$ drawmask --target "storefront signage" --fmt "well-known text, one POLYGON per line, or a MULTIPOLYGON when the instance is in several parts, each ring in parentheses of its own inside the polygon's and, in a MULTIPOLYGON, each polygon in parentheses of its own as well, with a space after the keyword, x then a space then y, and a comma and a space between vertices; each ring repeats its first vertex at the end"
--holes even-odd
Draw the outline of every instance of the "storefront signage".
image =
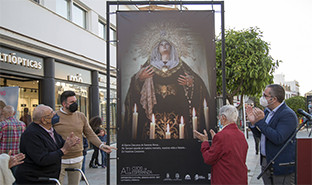
POLYGON ((83 83, 83 80, 81 74, 78 74, 74 75, 68 75, 67 77, 68 81, 71 81, 83 83))
POLYGON ((3 70, 6 72, 10 73, 10 71, 14 72, 25 73, 33 75, 43 76, 44 74, 44 70, 43 72, 44 66, 44 62, 43 58, 32 55, 19 51, 3 47, 0 47, 0 56, 1 70, 3 70))
POLYGON ((16 55, 16 53, 0 53, 0 61, 3 62, 11 64, 20 65, 26 67, 37 69, 41 69, 42 67, 42 63, 34 60, 22 57, 16 55))
POLYGON ((91 71, 90 71, 80 68, 66 64, 61 63, 59 62, 55 62, 55 78, 58 79, 74 82, 87 84, 91 84, 91 71))

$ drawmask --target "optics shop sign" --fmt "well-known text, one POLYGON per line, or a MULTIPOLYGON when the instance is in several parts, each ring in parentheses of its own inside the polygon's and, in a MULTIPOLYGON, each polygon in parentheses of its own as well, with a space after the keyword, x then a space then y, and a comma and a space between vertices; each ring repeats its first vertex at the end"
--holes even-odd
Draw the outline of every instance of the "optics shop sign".
POLYGON ((11 71, 16 71, 24 73, 32 74, 40 76, 43 76, 44 72, 43 67, 44 69, 43 59, 44 58, 42 58, 27 54, 23 52, 18 51, 2 47, 0 47, 0 57, 1 69, 11 71))

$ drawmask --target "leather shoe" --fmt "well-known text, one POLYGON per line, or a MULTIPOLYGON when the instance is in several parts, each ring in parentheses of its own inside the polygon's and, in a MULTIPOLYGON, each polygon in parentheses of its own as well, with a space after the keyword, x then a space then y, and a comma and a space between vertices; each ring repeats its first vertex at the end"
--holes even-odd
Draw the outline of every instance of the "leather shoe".
POLYGON ((98 168, 98 166, 94 164, 89 164, 89 168, 98 168))

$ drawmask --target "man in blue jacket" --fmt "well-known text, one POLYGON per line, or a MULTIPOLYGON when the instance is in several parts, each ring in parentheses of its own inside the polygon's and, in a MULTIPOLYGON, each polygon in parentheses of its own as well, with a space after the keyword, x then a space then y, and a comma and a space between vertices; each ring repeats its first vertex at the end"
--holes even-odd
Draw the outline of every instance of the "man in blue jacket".
MULTIPOLYGON (((247 107, 246 113, 252 125, 251 129, 254 134, 261 137, 260 146, 261 160, 262 171, 266 166, 283 146, 295 131, 298 123, 297 117, 294 111, 288 107, 284 101, 285 95, 285 91, 282 86, 275 84, 271 84, 266 87, 260 100, 260 104, 267 108, 263 111, 258 108, 247 107)), ((266 172, 262 177, 264 184, 287 184, 295 184, 295 165, 283 165, 291 162, 295 162, 295 137, 281 153, 274 162, 271 169, 266 172), (272 170, 273 175, 269 175, 272 170)))

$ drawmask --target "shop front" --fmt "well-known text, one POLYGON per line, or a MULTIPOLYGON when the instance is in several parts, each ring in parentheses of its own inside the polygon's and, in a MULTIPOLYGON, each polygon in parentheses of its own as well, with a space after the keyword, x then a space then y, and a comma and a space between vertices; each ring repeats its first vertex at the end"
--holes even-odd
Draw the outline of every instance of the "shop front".
POLYGON ((0 47, 0 62, 1 66, 0 71, 0 100, 6 104, 5 97, 5 90, 9 87, 18 87, 18 92, 16 95, 17 106, 15 107, 16 111, 16 117, 19 118, 24 115, 24 112, 28 110, 28 114, 32 116, 34 108, 39 104, 43 104, 48 105, 57 111, 61 106, 60 97, 61 93, 67 90, 71 90, 75 92, 77 97, 79 108, 78 110, 84 113, 89 119, 90 109, 89 105, 94 103, 98 105, 98 100, 94 102, 90 102, 89 91, 91 84, 91 71, 67 64, 62 63, 52 58, 46 57, 41 57, 22 51, 6 47, 0 47))
POLYGON ((17 50, 5 47, 0 47, 0 66, 1 64, 0 73, 0 89, 1 101, 6 105, 13 99, 18 102, 16 108, 16 118, 21 118, 27 111, 30 116, 35 108, 39 103, 40 90, 40 83, 43 78, 44 80, 44 58, 40 57, 17 50), (7 99, 8 95, 6 90, 10 87, 17 87, 17 93, 14 95, 15 97, 10 96, 10 100, 7 99))
MULTIPOLYGON (((1 66, 0 71, 0 90, 9 87, 18 87, 18 92, 14 99, 18 102, 16 108, 16 117, 21 118, 28 109, 29 115, 32 116, 34 108, 41 103, 49 106, 58 111, 61 107, 60 96, 64 91, 71 90, 75 92, 76 94, 78 106, 78 111, 83 112, 89 121, 94 116, 99 116, 102 118, 104 127, 107 128, 106 119, 107 94, 106 85, 106 74, 99 73, 99 70, 92 70, 79 67, 79 64, 75 64, 55 59, 50 57, 43 57, 39 54, 33 54, 7 47, 0 47, 0 62, 1 66)), ((110 78, 110 142, 115 144, 117 129, 116 125, 117 99, 117 81, 115 76, 110 78)), ((0 100, 2 101, 4 93, 0 92, 0 100)))

